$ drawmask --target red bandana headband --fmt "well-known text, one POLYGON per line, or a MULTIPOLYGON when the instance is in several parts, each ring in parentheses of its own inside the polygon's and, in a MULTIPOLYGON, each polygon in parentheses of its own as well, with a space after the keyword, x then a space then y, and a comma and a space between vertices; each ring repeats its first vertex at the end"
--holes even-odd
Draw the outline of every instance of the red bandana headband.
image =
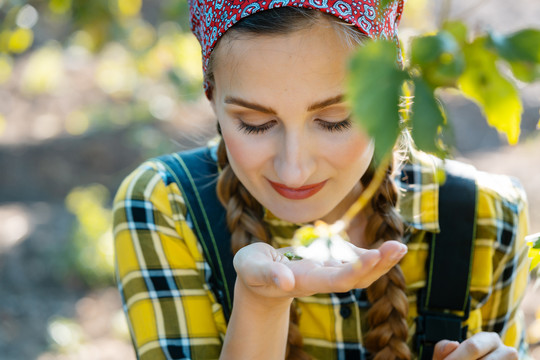
MULTIPOLYGON (((405 0, 188 0, 190 11, 190 22, 192 31, 199 41, 202 49, 203 71, 206 75, 209 57, 218 39, 232 26, 241 19, 256 12, 284 6, 293 6, 319 10, 335 16, 355 26, 371 38, 380 38, 397 40, 397 29, 402 12, 405 0), (382 3, 387 3, 383 7, 382 3)), ((204 86, 207 97, 209 85, 205 78, 204 86)))

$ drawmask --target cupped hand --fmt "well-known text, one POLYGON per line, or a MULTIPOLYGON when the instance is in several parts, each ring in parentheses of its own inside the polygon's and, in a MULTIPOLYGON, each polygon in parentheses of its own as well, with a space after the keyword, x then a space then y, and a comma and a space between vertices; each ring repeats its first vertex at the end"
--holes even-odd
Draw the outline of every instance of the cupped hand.
POLYGON ((509 360, 518 360, 518 354, 515 348, 504 345, 500 337, 497 333, 489 332, 482 332, 474 335, 470 338, 460 343, 454 341, 442 340, 437 343, 434 350, 433 360, 475 360, 477 359, 496 360, 500 359, 509 360))
POLYGON ((406 246, 396 241, 386 241, 378 249, 368 250, 356 247, 350 243, 351 251, 355 252, 359 259, 353 262, 343 262, 333 261, 319 262, 309 259, 289 260, 284 254, 292 248, 276 249, 265 243, 253 243, 241 249, 234 257, 234 264, 237 274, 237 281, 253 292, 261 296, 272 298, 282 297, 287 298, 309 296, 318 293, 344 292, 357 288, 366 288, 396 265, 407 252, 406 246))

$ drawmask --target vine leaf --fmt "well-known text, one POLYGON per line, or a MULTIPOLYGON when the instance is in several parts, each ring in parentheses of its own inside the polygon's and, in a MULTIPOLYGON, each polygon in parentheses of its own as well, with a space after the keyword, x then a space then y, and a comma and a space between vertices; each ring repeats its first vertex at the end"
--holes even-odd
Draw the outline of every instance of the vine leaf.
POLYGON ((445 31, 441 31, 434 35, 418 37, 413 39, 411 45, 411 65, 419 68, 422 73, 424 78, 431 88, 442 87, 454 87, 459 76, 463 73, 465 65, 465 60, 459 44, 451 33, 445 31))
POLYGON ((445 157, 439 138, 440 129, 446 124, 446 118, 440 104, 434 95, 433 91, 422 77, 413 77, 414 91, 414 101, 412 107, 412 113, 409 121, 412 126, 411 134, 416 145, 420 149, 424 151, 434 153, 442 157, 445 157))
POLYGON ((486 38, 477 38, 474 42, 463 47, 466 63, 466 69, 459 79, 458 84, 465 95, 473 100, 480 106, 484 113, 488 123, 499 131, 505 133, 510 144, 516 144, 519 138, 521 115, 523 109, 520 97, 518 91, 513 84, 499 73, 496 65, 497 55, 485 48, 486 38))
POLYGON ((531 82, 540 79, 540 30, 536 29, 525 29, 510 35, 506 36, 493 32, 489 33, 488 40, 488 45, 492 46, 502 58, 508 61, 516 78, 525 82, 531 82))
POLYGON ((467 43, 467 38, 468 30, 466 26, 463 22, 459 21, 448 21, 443 24, 442 29, 443 30, 448 33, 452 35, 457 42, 461 45, 467 43))
POLYGON ((367 42, 364 46, 359 47, 351 59, 349 66, 348 89, 347 93, 353 112, 353 118, 375 141, 375 160, 380 164, 384 158, 393 148, 401 129, 400 125, 399 104, 402 86, 403 82, 409 78, 408 73, 398 68, 397 61, 397 49, 395 43, 385 40, 367 42))

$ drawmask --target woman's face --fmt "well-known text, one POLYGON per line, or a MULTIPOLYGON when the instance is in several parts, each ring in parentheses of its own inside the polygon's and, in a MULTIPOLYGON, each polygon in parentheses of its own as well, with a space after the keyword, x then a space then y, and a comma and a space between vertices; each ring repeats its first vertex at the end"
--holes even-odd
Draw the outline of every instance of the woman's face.
POLYGON ((347 57, 351 51, 327 21, 322 21, 311 28, 285 35, 263 36, 246 36, 222 42, 216 52, 212 106, 218 119, 226 146, 230 165, 238 178, 251 194, 266 208, 281 219, 292 222, 307 222, 319 219, 335 222, 361 193, 360 179, 367 169, 373 154, 373 144, 368 136, 350 120, 351 110, 344 98, 347 57))

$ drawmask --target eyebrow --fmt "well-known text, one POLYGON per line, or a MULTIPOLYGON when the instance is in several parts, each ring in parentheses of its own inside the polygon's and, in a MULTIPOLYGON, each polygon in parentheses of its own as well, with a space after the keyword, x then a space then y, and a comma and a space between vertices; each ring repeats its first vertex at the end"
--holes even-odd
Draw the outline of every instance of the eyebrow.
MULTIPOLYGON (((273 108, 264 106, 256 103, 251 102, 238 98, 230 96, 227 96, 224 101, 227 104, 232 104, 237 105, 258 111, 264 113, 273 115, 277 115, 277 112, 273 108)), ((344 102, 344 94, 339 94, 339 95, 320 101, 310 105, 307 109, 307 111, 313 111, 330 106, 336 104, 344 102)))

